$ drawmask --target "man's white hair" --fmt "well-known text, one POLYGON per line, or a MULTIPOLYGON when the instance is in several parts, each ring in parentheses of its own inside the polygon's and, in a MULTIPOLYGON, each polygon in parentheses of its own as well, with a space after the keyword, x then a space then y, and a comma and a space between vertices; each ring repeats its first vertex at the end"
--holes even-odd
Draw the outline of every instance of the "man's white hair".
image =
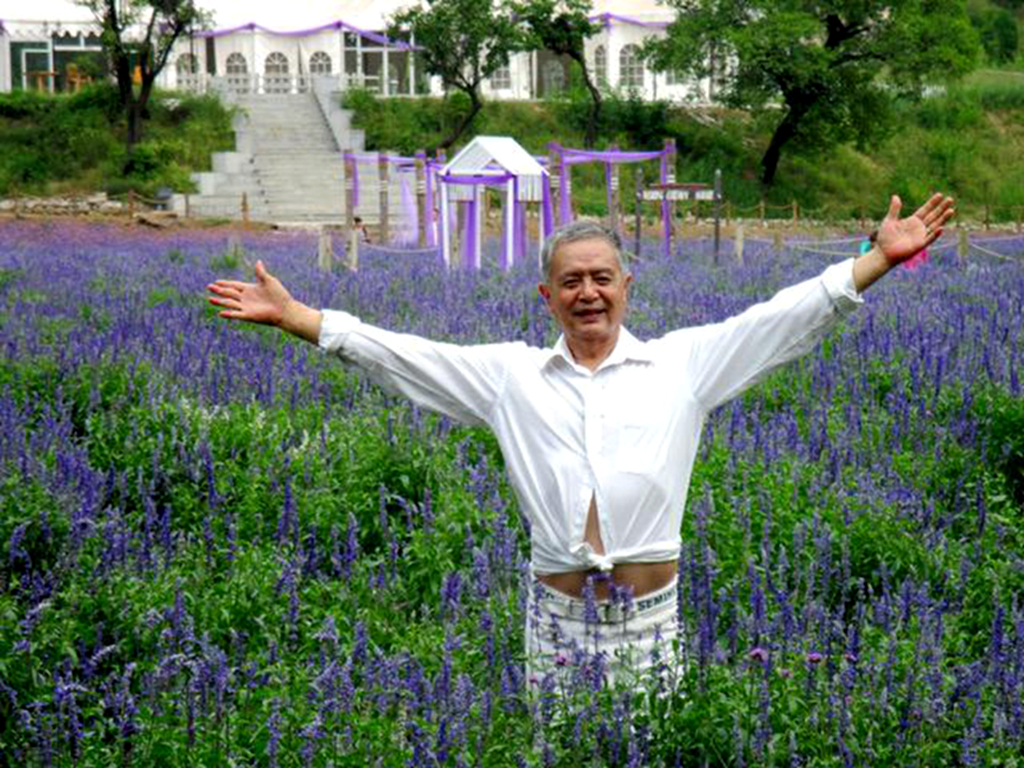
POLYGON ((578 241, 595 239, 604 241, 611 245, 620 269, 624 274, 626 270, 626 261, 623 250, 621 239, 617 232, 606 227, 597 222, 585 220, 577 220, 556 229, 546 238, 541 250, 540 261, 541 278, 550 285, 552 260, 558 249, 563 245, 578 241))

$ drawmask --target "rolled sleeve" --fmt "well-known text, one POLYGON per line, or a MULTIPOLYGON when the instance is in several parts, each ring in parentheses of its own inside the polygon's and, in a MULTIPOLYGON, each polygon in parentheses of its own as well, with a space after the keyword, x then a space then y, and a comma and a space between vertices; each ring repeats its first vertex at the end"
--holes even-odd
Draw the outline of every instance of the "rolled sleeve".
POLYGON ((337 353, 341 351, 350 333, 361 324, 360 320, 354 316, 341 311, 323 309, 322 318, 318 343, 319 348, 330 353, 337 353))
POLYGON ((827 268, 822 275, 821 280, 828 294, 837 310, 844 315, 851 313, 864 303, 863 295, 856 290, 853 273, 854 258, 850 258, 827 268))

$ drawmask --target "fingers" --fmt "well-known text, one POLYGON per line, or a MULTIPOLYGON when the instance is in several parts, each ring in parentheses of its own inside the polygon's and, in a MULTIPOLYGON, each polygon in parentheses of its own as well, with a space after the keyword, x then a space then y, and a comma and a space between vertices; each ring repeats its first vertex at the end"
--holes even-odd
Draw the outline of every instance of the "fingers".
POLYGON ((265 283, 271 275, 266 269, 262 261, 263 260, 257 260, 255 267, 255 273, 257 278, 260 283, 265 283))
POLYGON ((927 217, 937 209, 943 200, 943 195, 940 193, 935 193, 915 211, 914 215, 927 223, 927 217))
POLYGON ((902 202, 898 195, 891 195, 889 210, 886 218, 893 219, 898 219, 902 206, 902 202))
POLYGON ((240 292, 247 288, 254 287, 254 284, 239 281, 229 280, 217 280, 206 287, 212 292, 222 293, 228 290, 240 292))

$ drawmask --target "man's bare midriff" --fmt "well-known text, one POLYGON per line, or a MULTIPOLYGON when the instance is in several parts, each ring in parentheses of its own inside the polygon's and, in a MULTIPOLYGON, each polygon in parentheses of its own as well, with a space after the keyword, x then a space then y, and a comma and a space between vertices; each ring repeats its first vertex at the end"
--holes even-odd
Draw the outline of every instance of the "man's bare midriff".
MULTIPOLYGON (((677 574, 678 560, 663 562, 641 562, 616 564, 610 574, 611 581, 620 586, 631 586, 634 598, 655 591, 668 585, 677 574)), ((546 585, 564 594, 581 598, 588 577, 600 575, 600 570, 590 569, 556 574, 538 574, 537 578, 546 585)), ((596 500, 592 497, 585 528, 584 539, 598 555, 605 553, 597 516, 596 500)), ((606 579, 595 579, 596 600, 606 600, 610 598, 610 590, 606 579)))
MULTIPOLYGON (((610 575, 613 582, 618 585, 628 585, 632 587, 634 597, 657 591, 670 583, 677 573, 678 561, 648 563, 624 563, 615 565, 610 575)), ((551 574, 540 574, 536 577, 546 585, 562 593, 575 597, 581 597, 588 576, 601 574, 597 569, 551 574)), ((602 580, 595 579, 596 599, 607 600, 610 596, 609 585, 602 580)))

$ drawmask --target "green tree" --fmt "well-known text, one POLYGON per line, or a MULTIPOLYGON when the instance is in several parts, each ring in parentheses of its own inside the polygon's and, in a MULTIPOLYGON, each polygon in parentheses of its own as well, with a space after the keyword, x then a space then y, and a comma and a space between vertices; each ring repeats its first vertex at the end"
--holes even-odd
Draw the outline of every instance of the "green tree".
POLYGON ((709 0, 665 0, 678 11, 664 38, 647 46, 654 68, 702 77, 714 76, 721 102, 768 115, 776 122, 773 134, 761 161, 761 181, 772 186, 783 150, 789 145, 805 149, 824 149, 847 139, 867 140, 882 127, 889 102, 900 93, 921 93, 926 82, 962 77, 976 65, 979 49, 978 38, 967 16, 964 0, 709 0))
POLYGON ((404 9, 390 19, 389 34, 393 36, 408 36, 418 47, 418 56, 428 74, 440 77, 446 91, 454 89, 465 94, 470 100, 470 109, 438 147, 445 148, 452 146, 470 125, 483 106, 479 85, 499 68, 508 64, 511 53, 521 50, 525 42, 520 28, 513 16, 511 6, 502 0, 424 0, 419 5, 404 9))
POLYGON ((196 6, 194 0, 76 0, 79 4, 89 8, 100 25, 102 45, 117 83, 121 104, 127 119, 128 172, 131 168, 134 147, 142 140, 143 122, 156 79, 167 63, 175 42, 190 29, 205 22, 208 16, 196 6), (136 66, 138 70, 138 86, 134 78, 136 66))
POLYGON ((526 25, 529 48, 544 48, 556 54, 567 56, 579 66, 584 84, 591 97, 591 110, 585 137, 585 146, 594 147, 601 114, 602 96, 588 70, 584 54, 585 40, 600 31, 600 26, 589 19, 591 0, 521 0, 513 4, 516 18, 526 25))
POLYGON ((968 15, 978 33, 988 61, 996 65, 1011 63, 1016 57, 1019 44, 1017 22, 1011 11, 988 0, 968 0, 967 5, 968 15))

